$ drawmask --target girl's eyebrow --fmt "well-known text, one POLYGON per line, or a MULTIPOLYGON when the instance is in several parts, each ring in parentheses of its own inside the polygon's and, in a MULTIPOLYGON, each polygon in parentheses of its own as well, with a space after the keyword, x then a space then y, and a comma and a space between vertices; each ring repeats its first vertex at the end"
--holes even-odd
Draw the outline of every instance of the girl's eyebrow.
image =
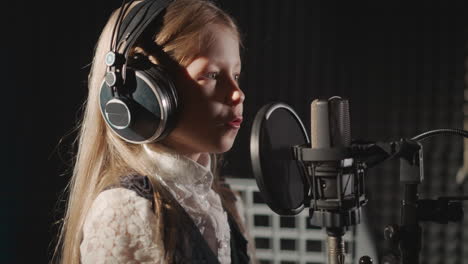
MULTIPOLYGON (((224 64, 229 64, 222 61, 218 61, 214 60, 216 61, 212 61, 206 64, 204 68, 205 70, 208 69, 215 67, 218 68, 222 68, 226 65, 224 64)), ((241 65, 242 65, 240 61, 237 61, 232 67, 237 70, 237 69, 241 70, 241 65)))

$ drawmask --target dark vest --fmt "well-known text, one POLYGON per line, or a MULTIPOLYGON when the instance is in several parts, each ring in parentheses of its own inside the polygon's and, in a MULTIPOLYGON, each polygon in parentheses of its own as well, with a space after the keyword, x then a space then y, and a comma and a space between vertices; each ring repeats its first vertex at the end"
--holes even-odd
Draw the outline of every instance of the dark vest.
MULTIPOLYGON (((174 198, 168 190, 161 186, 159 192, 163 192, 163 197, 167 197, 170 205, 182 212, 177 222, 183 225, 183 232, 177 232, 178 236, 176 241, 173 259, 174 263, 181 264, 191 263, 198 264, 215 264, 219 263, 218 259, 206 242, 199 230, 190 217, 181 206, 174 198)), ((230 243, 231 249, 231 264, 242 264, 249 263, 250 260, 247 253, 247 241, 242 234, 233 217, 227 212, 231 234, 231 239, 230 243)), ((155 204, 153 193, 153 187, 150 181, 146 176, 136 175, 130 175, 121 178, 120 186, 127 189, 135 191, 138 195, 151 201, 153 211, 155 204)), ((173 224, 165 221, 164 225, 173 224)), ((180 227, 171 227, 175 229, 180 227)))

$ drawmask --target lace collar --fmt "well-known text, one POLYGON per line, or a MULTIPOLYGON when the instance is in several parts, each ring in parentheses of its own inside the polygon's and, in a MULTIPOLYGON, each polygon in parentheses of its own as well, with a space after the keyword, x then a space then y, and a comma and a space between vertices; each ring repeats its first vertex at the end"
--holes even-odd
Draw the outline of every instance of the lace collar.
POLYGON ((154 172, 152 176, 155 176, 167 184, 175 185, 195 190, 200 195, 205 194, 210 191, 213 183, 213 175, 210 169, 211 165, 211 161, 208 154, 201 154, 207 156, 207 164, 205 166, 185 156, 179 154, 167 147, 159 144, 156 146, 148 144, 143 145, 145 151, 151 159, 153 166, 151 169, 154 172))
POLYGON ((158 145, 144 145, 144 149, 151 161, 152 176, 165 185, 175 198, 190 216, 195 224, 198 228, 212 250, 217 256, 221 263, 230 263, 230 229, 228 223, 227 215, 223 208, 219 195, 212 190, 213 176, 210 169, 211 160, 208 154, 203 154, 202 159, 206 161, 206 167, 182 155, 176 153, 172 150, 164 146, 158 145))

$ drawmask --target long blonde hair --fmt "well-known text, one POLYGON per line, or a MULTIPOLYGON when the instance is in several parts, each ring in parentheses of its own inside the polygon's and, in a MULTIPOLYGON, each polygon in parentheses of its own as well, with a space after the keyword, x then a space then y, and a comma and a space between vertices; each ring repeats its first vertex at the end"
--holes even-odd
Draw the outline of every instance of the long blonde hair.
MULTIPOLYGON (((119 177, 124 174, 135 172, 146 176, 151 172, 147 159, 140 159, 144 153, 141 145, 134 145, 124 141, 114 134, 106 125, 101 115, 99 107, 99 93, 106 69, 104 62, 104 56, 109 50, 111 34, 118 13, 117 9, 111 16, 103 30, 96 46, 95 53, 88 81, 89 91, 82 120, 78 126, 80 127, 77 141, 78 147, 72 177, 67 187, 69 194, 66 211, 53 260, 64 263, 80 263, 79 247, 82 239, 82 226, 88 211, 97 195, 106 187, 117 182, 119 177)), ((238 30, 232 18, 209 1, 201 0, 175 0, 166 10, 163 20, 163 25, 155 40, 172 58, 182 66, 187 66, 202 50, 206 38, 204 29, 210 24, 219 24, 224 26, 235 34, 240 41, 238 30)))

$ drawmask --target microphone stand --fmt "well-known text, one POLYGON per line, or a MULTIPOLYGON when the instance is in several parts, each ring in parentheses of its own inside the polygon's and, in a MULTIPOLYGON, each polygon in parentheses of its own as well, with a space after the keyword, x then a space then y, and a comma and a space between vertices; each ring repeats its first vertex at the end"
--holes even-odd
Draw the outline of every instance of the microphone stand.
POLYGON ((330 264, 344 264, 345 262, 345 246, 344 242, 343 237, 345 233, 345 228, 343 227, 339 227, 335 228, 326 228, 327 235, 328 255, 328 259, 330 264))
POLYGON ((404 184, 404 188, 401 206, 401 224, 398 230, 400 231, 400 247, 402 262, 404 264, 414 264, 419 263, 419 255, 421 248, 421 229, 418 218, 418 199, 419 201, 418 185, 423 181, 423 152, 421 143, 414 141, 402 140, 399 145, 399 150, 397 156, 400 157, 400 181, 404 184))
MULTIPOLYGON (((432 221, 445 224, 449 221, 461 221, 463 218, 463 208, 460 201, 468 199, 468 197, 441 197, 437 200, 431 200, 429 199, 419 200, 418 185, 422 182, 424 173, 423 168, 423 155, 422 146, 418 141, 402 139, 397 145, 397 149, 395 156, 400 158, 400 182, 404 185, 403 190, 401 208, 400 225, 390 225, 384 228, 384 235, 385 239, 391 241, 393 245, 398 245, 401 256, 396 256, 392 254, 383 257, 383 264, 416 264, 421 263, 419 259, 422 243, 422 230, 419 221, 432 221)), ((394 253, 398 250, 392 250, 394 253)))
POLYGON ((354 224, 359 223, 360 213, 360 207, 351 213, 342 212, 340 213, 327 212, 323 211, 314 211, 313 207, 309 211, 310 221, 311 224, 316 226, 325 227, 327 235, 328 259, 328 264, 344 264, 346 251, 345 250, 345 245, 343 237, 345 234, 347 229, 351 224, 352 221, 354 224))

